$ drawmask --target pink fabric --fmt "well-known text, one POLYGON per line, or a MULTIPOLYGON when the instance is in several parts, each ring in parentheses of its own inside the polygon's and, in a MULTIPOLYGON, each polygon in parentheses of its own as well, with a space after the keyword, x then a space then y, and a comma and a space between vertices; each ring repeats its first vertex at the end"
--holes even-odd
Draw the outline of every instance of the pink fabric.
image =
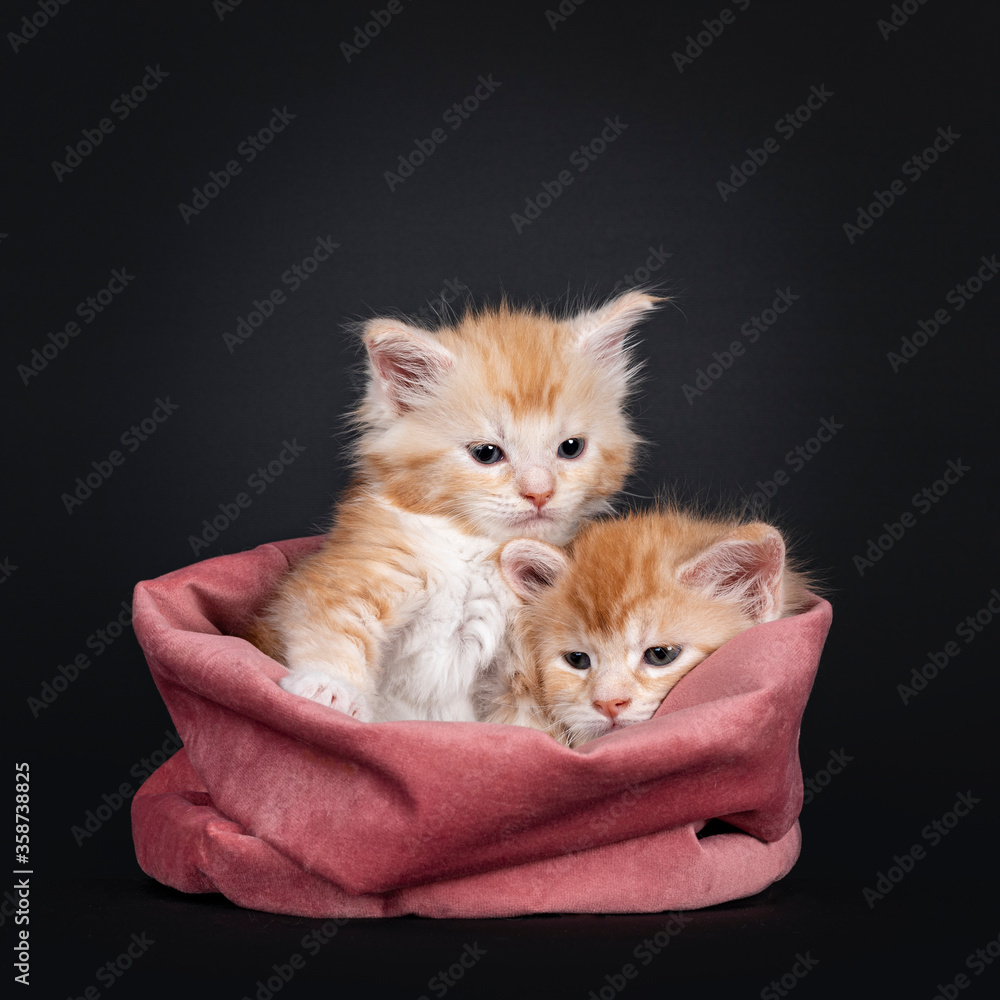
POLYGON ((801 616, 755 627, 724 646, 678 683, 652 720, 570 750, 534 729, 469 723, 364 723, 283 691, 277 683, 285 668, 232 634, 260 606, 288 565, 320 543, 309 537, 202 562, 136 586, 134 626, 156 682, 185 746, 144 784, 132 802, 133 833, 139 864, 151 877, 186 892, 221 892, 237 904, 273 912, 332 917, 404 915, 479 917, 545 912, 651 912, 709 905, 756 893, 788 872, 800 852, 798 817, 803 791, 797 753, 799 726, 831 618, 831 606, 820 599, 801 616), (696 833, 713 816, 741 830, 698 839, 696 833))

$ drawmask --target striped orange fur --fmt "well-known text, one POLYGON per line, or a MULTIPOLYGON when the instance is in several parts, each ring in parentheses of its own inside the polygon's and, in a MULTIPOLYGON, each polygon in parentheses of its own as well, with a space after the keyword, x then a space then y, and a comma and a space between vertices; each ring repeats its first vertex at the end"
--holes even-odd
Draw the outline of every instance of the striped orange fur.
POLYGON ((502 548, 500 559, 507 580, 523 602, 515 624, 519 668, 511 686, 496 698, 490 720, 543 727, 571 747, 652 716, 670 689, 687 673, 727 641, 753 625, 798 612, 810 603, 810 580, 789 562, 783 537, 777 529, 764 523, 703 516, 671 506, 660 510, 595 521, 585 525, 566 551, 532 540, 514 540, 502 548), (681 650, 664 666, 645 661, 647 650, 681 650), (586 653, 590 666, 580 670, 566 661, 566 654, 586 653))
POLYGON ((563 317, 504 305, 466 314, 454 324, 429 333, 396 319, 371 319, 361 331, 369 362, 366 392, 356 412, 355 479, 335 513, 335 522, 321 549, 293 569, 249 632, 250 639, 290 668, 282 687, 362 719, 420 718, 473 719, 472 688, 477 678, 506 655, 506 616, 513 602, 492 557, 499 543, 521 535, 559 544, 569 542, 585 519, 604 510, 631 470, 638 441, 625 410, 636 370, 629 351, 628 334, 659 300, 633 290, 598 308, 563 317))

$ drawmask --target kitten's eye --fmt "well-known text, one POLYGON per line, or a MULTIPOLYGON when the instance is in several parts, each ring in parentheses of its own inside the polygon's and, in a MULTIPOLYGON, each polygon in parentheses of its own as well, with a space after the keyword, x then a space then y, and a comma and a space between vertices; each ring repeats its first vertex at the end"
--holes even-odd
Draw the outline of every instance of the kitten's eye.
POLYGON ((502 450, 497 446, 493 444, 480 444, 469 447, 469 451, 479 464, 489 465, 494 464, 502 460, 504 457, 502 450))
POLYGON ((674 660, 681 652, 681 647, 671 646, 662 647, 652 647, 646 650, 644 656, 644 661, 649 664, 655 666, 663 666, 668 664, 674 660))
POLYGON ((579 652, 572 652, 565 654, 564 659, 568 664, 576 669, 583 670, 588 669, 591 664, 590 658, 587 653, 579 652))
POLYGON ((557 450, 558 457, 566 459, 574 459, 579 457, 583 452, 585 445, 585 440, 582 438, 569 438, 560 444, 557 450))

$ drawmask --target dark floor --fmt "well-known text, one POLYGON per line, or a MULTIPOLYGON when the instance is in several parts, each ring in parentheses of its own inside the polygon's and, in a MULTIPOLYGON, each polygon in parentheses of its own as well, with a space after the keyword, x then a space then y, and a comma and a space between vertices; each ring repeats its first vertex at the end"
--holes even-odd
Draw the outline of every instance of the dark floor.
POLYGON ((989 943, 999 952, 1000 917, 992 884, 902 883, 871 909, 855 885, 801 881, 794 875, 751 899, 679 915, 558 915, 486 920, 351 920, 335 931, 333 923, 239 909, 219 896, 186 896, 147 880, 67 881, 36 885, 32 934, 34 996, 49 998, 175 998, 187 994, 268 1000, 272 997, 435 997, 550 996, 610 1000, 623 991, 630 997, 726 998, 739 997, 851 998, 902 997, 926 998, 964 996, 983 998, 998 995, 1000 969, 990 964, 989 943), (130 943, 138 958, 118 977, 114 964, 130 943), (968 986, 953 985, 964 973, 968 986))

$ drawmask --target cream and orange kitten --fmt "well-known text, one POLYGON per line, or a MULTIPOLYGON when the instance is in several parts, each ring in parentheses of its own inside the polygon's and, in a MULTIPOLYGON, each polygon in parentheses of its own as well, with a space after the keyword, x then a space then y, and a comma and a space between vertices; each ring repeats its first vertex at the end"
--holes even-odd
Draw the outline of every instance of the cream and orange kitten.
POLYGON ((536 539, 516 539, 505 544, 498 555, 502 573, 523 604, 513 624, 516 657, 507 686, 492 681, 481 690, 481 716, 487 721, 525 725, 545 730, 570 747, 651 718, 671 688, 688 672, 735 635, 757 624, 797 613, 810 603, 809 580, 789 564, 782 534, 769 524, 706 517, 671 507, 588 523, 565 550, 536 539))
POLYGON ((357 413, 356 476, 335 513, 335 523, 320 550, 293 567, 247 637, 290 669, 282 688, 367 721, 406 719, 474 721, 473 688, 485 671, 503 672, 508 616, 517 603, 501 576, 495 555, 498 545, 519 536, 558 545, 570 542, 583 520, 605 509, 631 469, 637 441, 624 408, 637 370, 629 354, 628 333, 660 300, 636 290, 566 319, 506 306, 467 314, 453 325, 430 332, 390 318, 367 321, 362 332, 368 360, 366 392, 357 413))

